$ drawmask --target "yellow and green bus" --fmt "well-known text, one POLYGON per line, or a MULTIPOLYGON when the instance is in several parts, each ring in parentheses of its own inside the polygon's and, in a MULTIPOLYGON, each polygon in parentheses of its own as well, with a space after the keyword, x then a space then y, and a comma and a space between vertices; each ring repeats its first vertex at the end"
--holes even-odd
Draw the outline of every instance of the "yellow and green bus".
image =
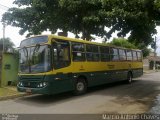
POLYGON ((133 78, 141 76, 143 74, 142 51, 135 49, 130 49, 117 47, 104 44, 87 41, 78 39, 59 36, 53 35, 41 35, 39 36, 31 37, 22 41, 19 48, 20 57, 19 62, 19 72, 18 76, 19 80, 17 87, 18 91, 23 92, 27 92, 35 94, 55 94, 70 91, 74 91, 74 93, 78 95, 86 92, 88 87, 90 87, 118 81, 126 80, 129 83, 131 83, 133 78))

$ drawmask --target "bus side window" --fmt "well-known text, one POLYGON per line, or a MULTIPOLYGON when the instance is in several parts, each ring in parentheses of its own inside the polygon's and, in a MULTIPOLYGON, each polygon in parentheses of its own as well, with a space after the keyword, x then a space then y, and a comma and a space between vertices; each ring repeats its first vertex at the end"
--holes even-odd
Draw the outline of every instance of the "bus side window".
POLYGON ((71 61, 70 60, 70 47, 69 42, 60 40, 54 40, 53 45, 52 43, 53 49, 53 68, 57 69, 62 68, 69 66, 71 61))
POLYGON ((86 57, 87 61, 92 61, 92 55, 93 57, 92 49, 92 45, 86 44, 86 57))
POLYGON ((103 47, 105 46, 101 47, 100 46, 101 59, 101 61, 110 61, 110 56, 109 47, 103 47))
POLYGON ((121 61, 126 60, 126 53, 124 49, 119 49, 119 54, 120 60, 123 60, 121 61))
POLYGON ((87 61, 99 61, 99 50, 97 45, 94 45, 86 44, 86 55, 87 61))
POLYGON ((76 42, 72 42, 72 57, 73 61, 85 61, 85 53, 84 50, 85 52, 84 44, 76 42))
POLYGON ((119 60, 119 56, 118 49, 116 48, 112 48, 110 49, 111 59, 113 61, 118 61, 119 60))
POLYGON ((133 61, 137 61, 137 52, 136 51, 132 51, 133 57, 133 61))
POLYGON ((142 61, 142 56, 141 52, 137 52, 138 61, 142 61))
POLYGON ((132 61, 132 54, 131 50, 127 50, 127 59, 128 61, 132 61))
POLYGON ((100 57, 99 58, 100 54, 99 56, 99 50, 97 45, 93 45, 92 47, 93 57, 93 61, 99 61, 100 57))

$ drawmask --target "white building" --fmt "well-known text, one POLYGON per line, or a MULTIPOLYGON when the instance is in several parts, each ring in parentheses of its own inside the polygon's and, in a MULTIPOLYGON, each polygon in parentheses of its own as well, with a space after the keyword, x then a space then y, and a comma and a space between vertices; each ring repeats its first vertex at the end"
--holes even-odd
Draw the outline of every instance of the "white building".
POLYGON ((154 60, 156 64, 156 69, 160 69, 160 56, 155 55, 157 56, 155 58, 154 53, 153 51, 151 54, 150 52, 150 55, 144 58, 143 61, 143 69, 146 70, 153 70, 154 66, 154 60))

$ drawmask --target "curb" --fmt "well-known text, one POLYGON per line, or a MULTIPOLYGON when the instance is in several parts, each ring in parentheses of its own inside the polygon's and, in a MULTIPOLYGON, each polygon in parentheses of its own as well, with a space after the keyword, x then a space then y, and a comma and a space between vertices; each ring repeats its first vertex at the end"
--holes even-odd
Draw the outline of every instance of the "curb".
POLYGON ((160 71, 143 71, 144 74, 149 74, 158 72, 160 71))
POLYGON ((0 101, 11 99, 17 98, 20 97, 27 96, 27 94, 13 94, 15 95, 3 96, 5 97, 0 97, 0 101))

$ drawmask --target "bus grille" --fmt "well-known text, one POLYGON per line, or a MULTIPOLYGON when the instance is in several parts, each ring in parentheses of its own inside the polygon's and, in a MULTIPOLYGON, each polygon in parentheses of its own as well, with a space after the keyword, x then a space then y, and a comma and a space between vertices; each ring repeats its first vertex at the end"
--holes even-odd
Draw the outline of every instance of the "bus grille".
POLYGON ((19 76, 20 83, 21 81, 23 83, 23 87, 32 88, 37 88, 38 85, 42 80, 43 82, 44 76, 22 76, 20 78, 19 76))
POLYGON ((23 86, 29 88, 37 88, 37 86, 39 82, 23 82, 23 86))

